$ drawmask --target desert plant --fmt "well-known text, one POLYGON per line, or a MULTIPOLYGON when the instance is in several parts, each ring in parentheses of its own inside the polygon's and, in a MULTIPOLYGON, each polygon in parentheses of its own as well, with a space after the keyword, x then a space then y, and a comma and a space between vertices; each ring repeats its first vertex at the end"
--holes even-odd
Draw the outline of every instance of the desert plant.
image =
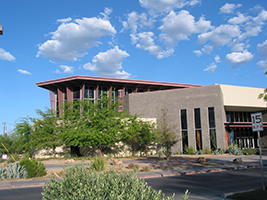
POLYGON ((243 155, 242 151, 240 150, 236 144, 233 144, 229 146, 228 149, 228 153, 231 155, 243 155))
POLYGON ((66 173, 63 177, 61 181, 54 178, 51 179, 51 181, 47 182, 45 187, 43 188, 44 192, 42 194, 43 200, 53 199, 58 200, 62 199, 66 200, 79 199, 107 199, 111 200, 124 199, 135 199, 142 200, 149 199, 153 200, 166 199, 173 199, 174 195, 171 197, 166 197, 161 191, 157 191, 148 186, 144 179, 137 179, 134 175, 130 174, 119 174, 114 171, 109 171, 105 173, 98 173, 89 169, 84 166, 77 166, 66 169, 66 173))
POLYGON ((210 154, 214 152, 209 148, 208 147, 204 149, 203 153, 206 154, 210 154))
POLYGON ((224 148, 220 148, 222 149, 216 149, 214 152, 215 155, 221 155, 225 153, 226 152, 224 148))
POLYGON ((195 154, 195 150, 194 147, 190 146, 191 147, 186 146, 184 152, 186 154, 192 155, 195 154))
POLYGON ((0 179, 17 179, 26 178, 27 174, 26 170, 18 163, 16 163, 18 162, 11 164, 7 167, 0 167, 0 179))
POLYGON ((97 157, 99 156, 95 157, 94 156, 93 160, 91 164, 91 168, 94 170, 99 172, 104 170, 107 164, 107 161, 108 159, 104 157, 97 157))
POLYGON ((245 155, 255 155, 259 154, 259 150, 255 149, 242 149, 241 152, 245 155))
POLYGON ((24 167, 25 167, 25 168, 27 172, 27 178, 37 177, 41 177, 45 175, 46 174, 46 170, 44 164, 40 162, 38 162, 34 159, 31 160, 27 158, 23 158, 20 162, 20 165, 24 167))
POLYGON ((187 200, 189 198, 189 194, 190 194, 189 190, 186 190, 184 196, 182 196, 182 198, 183 200, 187 200))
POLYGON ((142 166, 142 171, 145 172, 149 172, 150 171, 150 167, 148 166, 142 166))

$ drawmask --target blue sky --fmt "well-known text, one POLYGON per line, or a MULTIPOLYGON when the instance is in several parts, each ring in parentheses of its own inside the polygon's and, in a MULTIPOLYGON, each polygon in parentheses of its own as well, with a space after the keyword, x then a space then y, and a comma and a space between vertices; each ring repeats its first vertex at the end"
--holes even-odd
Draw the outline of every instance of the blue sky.
POLYGON ((49 106, 49 91, 38 87, 34 83, 74 75, 82 75, 112 77, 194 84, 211 85, 215 83, 265 88, 267 78, 263 75, 267 68, 267 0, 233 0, 229 1, 219 0, 123 0, 80 0, 76 1, 68 0, 42 0, 38 1, 28 0, 0 1, 0 23, 3 27, 3 35, 0 35, 0 85, 1 93, 0 112, 1 134, 3 129, 2 121, 7 123, 7 131, 10 131, 18 118, 27 116, 36 117, 35 109, 44 109, 49 106))

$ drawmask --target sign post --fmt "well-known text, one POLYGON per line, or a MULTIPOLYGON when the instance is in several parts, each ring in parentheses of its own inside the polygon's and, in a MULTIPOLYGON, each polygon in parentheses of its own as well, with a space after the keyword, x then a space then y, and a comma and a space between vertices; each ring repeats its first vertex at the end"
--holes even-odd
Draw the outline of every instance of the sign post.
POLYGON ((259 148, 260 160, 261 168, 262 184, 263 190, 265 190, 264 179, 263 170, 262 155, 261 148, 260 135, 260 131, 263 131, 263 126, 262 113, 253 113, 255 114, 251 114, 252 127, 252 131, 258 133, 259 148))

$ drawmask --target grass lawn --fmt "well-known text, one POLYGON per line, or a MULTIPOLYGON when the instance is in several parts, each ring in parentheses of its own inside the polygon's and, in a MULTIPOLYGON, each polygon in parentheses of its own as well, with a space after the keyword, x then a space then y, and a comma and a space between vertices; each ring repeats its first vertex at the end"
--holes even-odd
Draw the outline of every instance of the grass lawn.
POLYGON ((261 187, 261 189, 257 189, 252 191, 242 193, 238 193, 230 196, 227 196, 227 198, 235 200, 266 200, 267 198, 267 186, 264 191, 261 187))

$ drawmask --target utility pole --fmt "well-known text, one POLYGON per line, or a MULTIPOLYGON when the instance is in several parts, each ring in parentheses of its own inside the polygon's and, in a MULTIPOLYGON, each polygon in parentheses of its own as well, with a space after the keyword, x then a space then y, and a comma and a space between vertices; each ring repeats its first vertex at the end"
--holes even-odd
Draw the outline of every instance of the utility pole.
POLYGON ((0 25, 0 35, 3 35, 3 27, 4 26, 0 25))
POLYGON ((3 134, 6 134, 6 122, 2 122, 3 125, 4 123, 3 134))

